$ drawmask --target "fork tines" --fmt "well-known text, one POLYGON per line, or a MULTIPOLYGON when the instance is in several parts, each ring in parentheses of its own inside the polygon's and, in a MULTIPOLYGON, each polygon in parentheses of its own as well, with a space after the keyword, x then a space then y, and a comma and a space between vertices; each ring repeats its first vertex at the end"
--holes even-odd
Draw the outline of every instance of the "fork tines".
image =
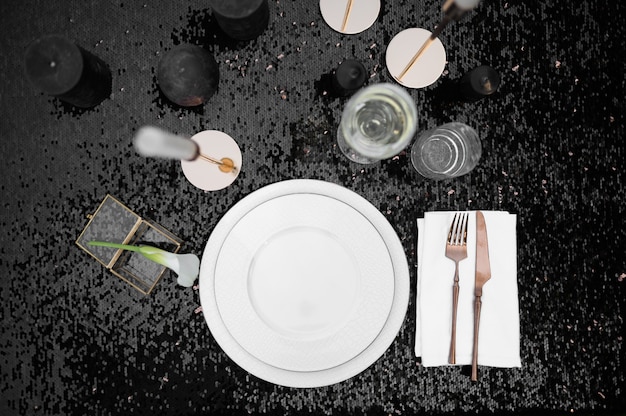
POLYGON ((467 239, 467 226, 469 215, 466 211, 462 213, 455 213, 454 217, 449 230, 447 242, 451 245, 466 245, 467 239))

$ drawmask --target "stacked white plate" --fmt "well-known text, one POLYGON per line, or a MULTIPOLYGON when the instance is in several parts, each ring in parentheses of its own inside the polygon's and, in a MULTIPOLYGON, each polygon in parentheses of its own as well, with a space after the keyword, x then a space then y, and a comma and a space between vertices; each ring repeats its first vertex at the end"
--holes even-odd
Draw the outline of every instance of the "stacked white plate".
POLYGON ((409 272, 405 254, 396 233, 381 213, 363 197, 341 186, 317 180, 291 180, 266 186, 244 198, 225 214, 212 232, 203 255, 199 283, 203 312, 213 336, 229 357, 250 373, 272 383, 293 387, 317 387, 337 383, 358 374, 378 359, 394 340, 404 320, 409 298, 409 272))

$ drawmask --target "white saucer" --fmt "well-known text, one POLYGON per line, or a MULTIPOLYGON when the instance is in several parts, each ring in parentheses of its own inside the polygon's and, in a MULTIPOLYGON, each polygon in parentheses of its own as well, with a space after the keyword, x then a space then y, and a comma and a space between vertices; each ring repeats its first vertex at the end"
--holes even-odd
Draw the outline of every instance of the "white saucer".
POLYGON ((346 34, 356 34, 364 31, 373 25, 379 15, 381 4, 380 0, 352 0, 352 5, 348 12, 349 0, 320 0, 320 10, 323 18, 330 27, 335 31, 346 34), (347 20, 344 28, 344 21, 346 17, 347 12, 347 20))
POLYGON ((379 211, 361 196, 341 186, 316 180, 291 180, 267 186, 247 196, 226 213, 214 229, 204 251, 200 274, 200 298, 204 315, 213 336, 228 356, 250 373, 269 382, 292 387, 318 387, 343 381, 363 371, 379 358, 394 340, 404 320, 409 298, 409 272, 404 250, 393 228, 379 211), (328 265, 318 264, 304 254, 310 254, 316 258, 330 256, 345 275, 319 281, 309 278, 317 273, 333 273, 328 265), (314 307, 327 306, 329 310, 311 314, 308 320, 296 315, 305 299, 314 307), (285 290, 294 267, 304 280, 293 286, 296 301, 289 301, 285 290), (374 300, 364 317, 357 316, 356 311, 365 311, 364 300, 371 299, 374 291, 383 288, 382 301, 374 300), (391 263, 391 268, 362 258, 375 250, 383 251, 373 257, 391 263), (379 268, 383 273, 379 278, 392 284, 374 281, 374 273, 364 268, 379 268), (322 295, 333 282, 338 283, 332 298, 327 299, 322 295), (284 359, 270 351, 273 345, 292 356, 284 359), (371 248, 367 240, 356 243, 356 235, 367 236, 375 242, 371 248), (272 264, 279 262, 282 271, 275 276, 271 274, 272 264), (308 350, 313 355, 312 362, 307 364, 301 351, 308 350), (384 291, 390 288, 393 293, 389 308, 384 291), (374 330, 359 327, 356 323, 373 323, 374 330), (280 306, 270 304, 279 299, 292 303, 280 306), (281 316, 280 311, 297 311, 295 316, 281 316), (290 257, 287 261, 279 254, 290 248, 290 257), (349 352, 336 355, 342 342, 349 352), (308 260, 312 273, 298 264, 308 260), (300 241, 306 246, 301 250, 293 246, 300 241), (356 234, 350 234, 349 227, 359 227, 356 234), (256 331, 256 335, 241 333, 245 329, 256 331), (255 326, 242 321, 253 318, 255 326), (356 251, 351 244, 361 244, 356 251), (229 305, 228 299, 238 300, 229 305), (356 334, 356 338, 350 338, 349 333, 356 334), (311 293, 303 289, 307 284, 311 293), (301 215, 292 212, 301 209, 301 215), (341 230, 342 224, 350 225, 341 230))
POLYGON ((397 82, 404 86, 411 88, 423 88, 432 84, 439 79, 445 67, 446 61, 446 54, 444 46, 437 37, 428 48, 407 73, 400 79, 399 77, 413 57, 419 50, 424 43, 431 35, 430 31, 420 28, 411 28, 402 31, 392 38, 386 50, 386 63, 388 71, 397 82))
POLYGON ((219 165, 209 162, 200 158, 191 161, 185 160, 181 160, 181 166, 184 174, 191 184, 201 189, 208 191, 214 191, 222 189, 233 183, 241 171, 242 163, 242 157, 241 152, 237 144, 232 137, 220 131, 212 130, 208 130, 197 133, 190 138, 197 143, 201 154, 206 155, 218 160, 225 157, 230 158, 237 169, 231 172, 224 172, 219 169, 219 165))

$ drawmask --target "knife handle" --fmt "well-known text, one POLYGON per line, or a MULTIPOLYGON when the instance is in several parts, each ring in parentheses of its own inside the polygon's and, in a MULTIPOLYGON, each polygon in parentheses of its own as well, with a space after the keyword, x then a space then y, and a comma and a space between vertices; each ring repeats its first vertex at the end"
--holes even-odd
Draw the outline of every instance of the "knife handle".
POLYGON ((453 289, 453 301, 452 322, 451 339, 449 359, 449 364, 456 364, 456 334, 457 312, 458 308, 459 288, 458 265, 457 266, 454 282, 453 289))
POLYGON ((475 301, 474 333, 473 354, 472 358, 472 362, 471 381, 478 381, 478 344, 479 326, 481 307, 482 303, 481 300, 481 296, 476 296, 475 301))

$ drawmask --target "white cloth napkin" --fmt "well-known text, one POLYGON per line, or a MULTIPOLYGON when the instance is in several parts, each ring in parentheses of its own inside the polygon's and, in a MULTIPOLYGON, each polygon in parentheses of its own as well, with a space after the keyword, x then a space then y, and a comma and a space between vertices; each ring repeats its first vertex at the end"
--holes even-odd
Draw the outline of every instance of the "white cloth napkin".
MULTIPOLYGON (((486 282, 483 288, 479 333, 478 365, 497 367, 521 367, 519 328, 519 309, 517 279, 516 215, 500 211, 483 211, 486 223, 491 271, 491 279, 486 282)), ((424 219, 417 219, 418 231, 418 270, 415 356, 422 357, 423 366, 435 366, 448 365, 452 318, 452 301, 454 270, 454 262, 445 256, 445 247, 448 233, 454 212, 426 212, 424 219)), ((475 212, 471 212, 468 223, 467 258, 459 263, 459 296, 457 321, 456 364, 461 365, 471 364, 473 344, 475 266, 476 260, 476 225, 475 212)))

